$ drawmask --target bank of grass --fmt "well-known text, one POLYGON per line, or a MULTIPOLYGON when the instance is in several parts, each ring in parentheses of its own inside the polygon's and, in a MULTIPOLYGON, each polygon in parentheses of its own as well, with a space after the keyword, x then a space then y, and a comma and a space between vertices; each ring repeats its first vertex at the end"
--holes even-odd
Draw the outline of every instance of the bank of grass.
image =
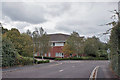
POLYGON ((108 58, 102 57, 82 57, 76 58, 78 57, 74 57, 70 58, 56 58, 54 59, 59 61, 62 60, 108 60, 108 58))

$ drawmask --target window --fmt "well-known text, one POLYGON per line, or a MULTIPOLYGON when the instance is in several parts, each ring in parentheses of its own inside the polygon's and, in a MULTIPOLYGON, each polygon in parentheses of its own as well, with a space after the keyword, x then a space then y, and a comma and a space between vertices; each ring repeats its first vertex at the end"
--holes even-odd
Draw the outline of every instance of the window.
POLYGON ((62 57, 63 59, 64 55, 62 52, 62 57))
POLYGON ((50 57, 51 56, 50 52, 48 56, 50 57))
POLYGON ((46 52, 45 54, 45 58, 47 56, 46 52))
POLYGON ((58 57, 63 57, 64 56, 63 53, 56 53, 55 56, 58 57))
POLYGON ((58 53, 56 53, 56 58, 58 55, 58 53))
POLYGON ((53 46, 55 46, 55 43, 53 43, 53 46))

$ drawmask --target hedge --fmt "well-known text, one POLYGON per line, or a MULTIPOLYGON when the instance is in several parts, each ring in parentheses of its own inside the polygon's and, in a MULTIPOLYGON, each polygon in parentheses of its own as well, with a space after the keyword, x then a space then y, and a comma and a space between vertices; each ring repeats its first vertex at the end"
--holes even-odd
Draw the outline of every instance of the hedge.
POLYGON ((42 61, 37 61, 37 64, 45 63, 49 63, 51 61, 47 60, 40 60, 42 61))
MULTIPOLYGON (((54 60, 56 58, 50 57, 43 57, 45 59, 49 59, 54 60)), ((43 58, 40 56, 35 56, 35 58, 41 59, 43 58)))
POLYGON ((54 60, 108 60, 108 58, 100 57, 82 57, 78 58, 57 58, 54 60))

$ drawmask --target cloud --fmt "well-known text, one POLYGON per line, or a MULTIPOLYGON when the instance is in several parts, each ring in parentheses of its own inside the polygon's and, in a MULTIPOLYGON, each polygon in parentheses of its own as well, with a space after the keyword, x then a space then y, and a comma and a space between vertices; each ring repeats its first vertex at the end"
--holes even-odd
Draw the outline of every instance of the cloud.
POLYGON ((96 34, 102 33, 109 29, 112 26, 98 26, 104 24, 111 22, 110 16, 111 18, 112 14, 112 13, 108 12, 118 8, 117 7, 117 2, 61 2, 63 3, 57 2, 4 2, 2 8, 3 18, 3 22, 5 26, 10 28, 14 27, 19 29, 21 32, 25 32, 29 28, 32 32, 36 26, 37 28, 42 27, 48 32, 46 33, 55 33, 59 32, 64 33, 70 33, 73 31, 77 31, 80 35, 89 36, 98 35, 96 34))
POLYGON ((9 2, 7 3, 3 3, 2 9, 3 15, 5 15, 9 17, 14 21, 24 21, 35 24, 37 23, 41 23, 46 21, 46 19, 45 19, 43 14, 44 12, 43 8, 41 7, 39 7, 40 10, 37 9, 39 8, 33 7, 28 5, 24 3, 19 3, 15 2, 17 3, 12 2, 14 3, 10 2, 12 3, 9 2))
POLYGON ((112 10, 117 9, 117 5, 116 4, 118 3, 104 3, 100 2, 102 3, 74 3, 70 4, 72 5, 70 10, 68 12, 67 11, 65 15, 64 15, 60 17, 65 19, 60 21, 56 24, 56 25, 55 29, 63 31, 68 32, 76 31, 79 32, 80 35, 94 35, 105 32, 105 31, 111 27, 107 26, 103 25, 105 26, 100 26, 98 25, 105 24, 111 21, 110 18, 112 13, 109 12, 109 10, 112 10))
POLYGON ((49 20, 47 19, 50 15, 50 17, 53 16, 51 17, 55 16, 58 16, 68 9, 69 9, 69 5, 62 6, 65 4, 58 3, 54 4, 42 3, 32 3, 28 2, 30 3, 16 2, 4 2, 2 8, 3 15, 10 17, 13 21, 21 21, 30 23, 35 24, 43 23, 49 20))

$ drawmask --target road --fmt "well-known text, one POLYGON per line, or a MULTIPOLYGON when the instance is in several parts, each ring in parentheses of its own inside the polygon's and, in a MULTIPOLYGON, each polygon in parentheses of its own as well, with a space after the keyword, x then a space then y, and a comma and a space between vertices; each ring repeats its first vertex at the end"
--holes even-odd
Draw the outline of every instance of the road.
POLYGON ((88 78, 88 80, 93 70, 96 66, 100 66, 99 67, 97 74, 97 78, 114 78, 114 76, 110 70, 109 67, 109 61, 89 61, 85 60, 87 61, 57 61, 50 63, 40 64, 32 66, 23 67, 21 68, 11 69, 11 72, 10 69, 6 70, 3 71, 2 77, 5 78, 88 78))

